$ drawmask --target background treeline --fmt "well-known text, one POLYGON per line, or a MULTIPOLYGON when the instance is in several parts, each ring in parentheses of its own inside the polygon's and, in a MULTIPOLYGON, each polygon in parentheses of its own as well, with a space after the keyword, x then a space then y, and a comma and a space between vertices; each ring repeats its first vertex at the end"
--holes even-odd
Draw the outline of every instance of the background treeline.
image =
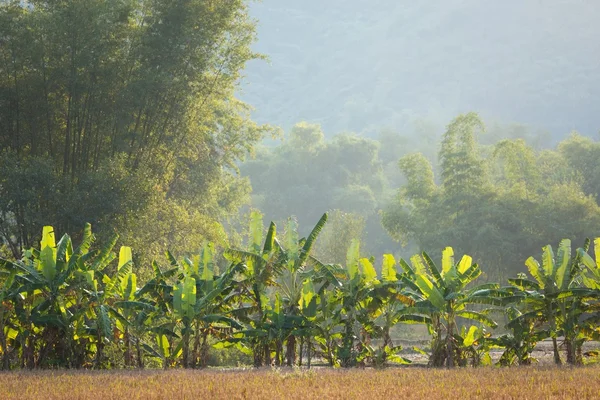
POLYGON ((437 252, 449 245, 474 257, 491 279, 504 278, 519 271, 523 260, 546 244, 568 236, 579 242, 598 234, 600 223, 600 141, 574 133, 552 148, 544 147, 539 135, 518 126, 493 126, 488 133, 478 114, 468 113, 455 118, 440 135, 425 129, 423 136, 415 137, 384 131, 377 140, 344 133, 327 140, 317 124, 300 123, 293 127, 280 145, 258 148, 256 157, 241 166, 242 173, 250 178, 253 188, 252 203, 272 219, 281 221, 293 212, 302 221, 313 221, 322 209, 338 210, 331 214, 331 225, 325 228, 322 247, 316 249, 318 255, 328 262, 342 262, 349 238, 363 239, 365 254, 393 253, 406 256, 425 249, 437 252), (390 237, 399 241, 402 249, 390 237))
POLYGON ((306 237, 299 237, 296 220, 288 219, 281 233, 273 222, 265 231, 261 214, 252 212, 244 246, 219 251, 208 241, 196 255, 178 258, 167 252, 168 266, 152 261, 152 275, 147 279, 137 279, 130 247, 121 246, 118 256, 113 252, 117 237, 104 245, 96 244, 88 223, 77 247, 66 234, 56 243, 53 227, 44 227, 40 246, 27 250, 19 261, 0 260, 0 347, 1 369, 30 368, 182 367, 189 368, 209 366, 211 348, 246 354, 253 365, 311 365, 314 359, 335 367, 369 366, 382 367, 391 362, 409 364, 391 331, 401 324, 424 324, 432 340, 426 349, 412 349, 428 356, 430 366, 527 365, 537 360, 531 355, 538 341, 551 338, 555 363, 577 365, 595 359, 595 352, 583 353, 585 342, 600 339, 598 324, 600 301, 600 238, 595 240, 590 257, 588 239, 574 252, 570 240, 562 240, 555 253, 550 245, 543 248, 541 262, 530 256, 525 262, 529 274, 520 273, 505 284, 476 282, 483 272, 470 256, 456 257, 452 247, 445 247, 438 263, 425 252, 412 256, 409 263, 384 253, 379 274, 374 267, 375 260, 360 257, 359 241, 351 240, 344 264, 325 264, 312 255, 312 249, 328 219, 325 213, 306 237), (504 322, 501 334, 492 336, 489 328, 498 327, 497 316, 504 322), (500 358, 492 359, 491 349, 502 351, 500 358))

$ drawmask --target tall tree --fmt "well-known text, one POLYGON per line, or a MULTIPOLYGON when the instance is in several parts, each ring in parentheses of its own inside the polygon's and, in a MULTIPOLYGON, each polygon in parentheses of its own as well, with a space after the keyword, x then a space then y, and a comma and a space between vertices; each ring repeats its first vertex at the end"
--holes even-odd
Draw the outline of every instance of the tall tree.
POLYGON ((249 48, 255 38, 254 23, 248 16, 245 0, 191 1, 149 0, 97 0, 37 1, 3 2, 0 6, 0 143, 2 150, 0 196, 3 200, 0 210, 1 236, 16 249, 31 246, 40 223, 53 225, 62 231, 79 231, 84 221, 95 222, 101 235, 110 226, 119 228, 124 239, 161 237, 170 243, 178 231, 185 230, 199 244, 204 236, 223 242, 224 234, 218 223, 244 202, 249 191, 248 183, 236 176, 236 162, 260 139, 267 128, 255 125, 249 118, 247 106, 235 99, 234 94, 245 62, 260 57, 249 48))
MULTIPOLYGON (((260 148, 254 159, 243 164, 240 171, 251 180, 253 191, 253 205, 265 213, 270 219, 283 222, 291 213, 295 214, 301 223, 318 219, 324 210, 332 210, 359 215, 364 221, 365 229, 370 234, 365 237, 365 247, 374 252, 385 246, 394 246, 380 226, 378 212, 387 195, 387 185, 379 155, 380 144, 376 141, 354 134, 339 134, 326 141, 320 125, 300 122, 292 128, 281 145, 260 148)), ((345 260, 345 250, 339 249, 338 255, 345 260)))
POLYGON ((475 134, 483 129, 483 124, 475 113, 458 116, 449 126, 441 142, 439 169, 442 177, 436 182, 431 163, 423 155, 415 154, 402 157, 399 166, 407 182, 399 189, 396 197, 382 213, 382 225, 396 239, 423 249, 439 249, 448 244, 470 254, 485 267, 486 278, 499 278, 515 272, 526 258, 544 245, 549 239, 557 241, 565 237, 581 241, 594 234, 600 219, 600 209, 593 195, 593 190, 584 188, 593 186, 593 176, 589 173, 598 162, 588 154, 595 148, 592 141, 575 136, 559 145, 558 150, 536 151, 522 139, 502 140, 486 148, 478 144, 475 134))

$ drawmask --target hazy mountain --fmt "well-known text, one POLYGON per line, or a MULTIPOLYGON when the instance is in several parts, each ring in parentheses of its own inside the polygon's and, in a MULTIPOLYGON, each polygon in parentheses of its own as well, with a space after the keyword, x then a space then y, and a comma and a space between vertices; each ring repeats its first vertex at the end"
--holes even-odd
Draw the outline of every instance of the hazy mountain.
POLYGON ((445 124, 459 112, 475 110, 488 119, 532 125, 561 136, 574 129, 590 135, 600 130, 600 114, 597 107, 600 96, 600 3, 588 0, 437 0, 419 1, 393 0, 264 0, 251 5, 251 12, 259 21, 257 50, 268 55, 271 62, 252 62, 248 67, 241 97, 256 108, 255 118, 259 121, 279 124, 286 128, 301 120, 320 122, 328 134, 346 130, 370 132, 385 126, 398 130, 407 129, 418 118, 445 124))

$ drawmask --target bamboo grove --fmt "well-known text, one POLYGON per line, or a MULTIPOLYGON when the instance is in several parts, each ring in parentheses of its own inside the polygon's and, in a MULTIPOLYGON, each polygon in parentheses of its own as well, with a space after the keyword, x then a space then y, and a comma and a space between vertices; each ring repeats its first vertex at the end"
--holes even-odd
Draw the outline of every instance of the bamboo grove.
POLYGON ((109 368, 108 358, 118 357, 126 368, 170 367, 205 368, 210 347, 239 349, 253 357, 254 366, 312 365, 317 360, 338 368, 365 365, 380 367, 390 363, 409 364, 390 334, 396 324, 425 324, 432 339, 429 348, 417 350, 429 355, 429 366, 491 365, 490 349, 503 351, 496 365, 526 365, 535 361, 531 355, 537 341, 552 339, 555 363, 583 364, 583 343, 598 339, 598 316, 600 288, 600 238, 593 242, 595 260, 589 253, 590 241, 573 251, 570 240, 561 241, 555 253, 550 245, 544 247, 539 262, 533 256, 525 261, 527 270, 505 284, 477 282, 483 272, 468 254, 456 259, 451 247, 442 251, 440 266, 426 252, 412 256, 408 262, 385 253, 379 273, 372 258, 361 258, 357 240, 349 244, 346 265, 324 264, 310 254, 328 215, 324 215, 306 238, 300 238, 295 220, 290 218, 280 234, 273 222, 265 230, 261 213, 251 213, 246 248, 218 250, 208 242, 195 256, 179 258, 167 251, 168 266, 152 262, 152 275, 144 283, 137 279, 131 248, 123 246, 116 252, 117 237, 103 245, 96 243, 88 223, 77 247, 66 234, 57 243, 52 226, 43 228, 40 247, 27 250, 19 261, 2 260, 0 266, 0 358, 2 369, 29 368, 109 368), (498 324, 494 319, 506 321, 502 334, 493 334, 498 324), (561 359, 560 347, 566 349, 566 360, 561 359), (107 345, 118 352, 107 356, 107 345))

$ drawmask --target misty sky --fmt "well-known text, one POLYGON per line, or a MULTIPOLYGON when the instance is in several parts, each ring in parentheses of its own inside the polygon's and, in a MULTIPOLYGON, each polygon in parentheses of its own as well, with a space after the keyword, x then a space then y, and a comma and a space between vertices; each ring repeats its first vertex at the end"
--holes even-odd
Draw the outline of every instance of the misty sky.
POLYGON ((418 1, 378 0, 265 0, 251 5, 252 14, 259 19, 257 50, 270 56, 270 63, 252 62, 248 67, 241 97, 257 108, 255 119, 288 127, 299 120, 321 122, 326 130, 368 131, 383 126, 401 129, 417 117, 446 122, 458 113, 471 110, 478 111, 488 119, 529 124, 562 136, 574 128, 586 134, 596 134, 600 128, 598 101, 600 93, 600 2, 593 0, 438 0, 418 1))

